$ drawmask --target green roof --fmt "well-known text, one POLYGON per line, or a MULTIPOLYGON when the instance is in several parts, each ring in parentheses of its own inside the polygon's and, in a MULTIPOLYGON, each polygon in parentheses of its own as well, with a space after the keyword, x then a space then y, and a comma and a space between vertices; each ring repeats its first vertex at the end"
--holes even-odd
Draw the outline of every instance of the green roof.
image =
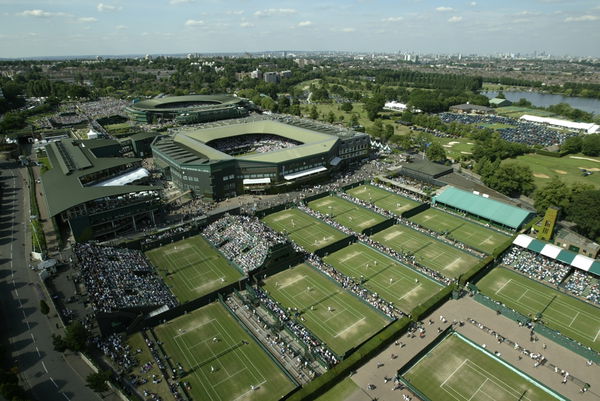
POLYGON ((109 196, 115 196, 135 192, 159 189, 155 187, 138 185, 86 187, 81 184, 80 177, 110 168, 127 164, 141 160, 136 158, 96 158, 88 148, 75 146, 73 140, 62 140, 46 147, 48 157, 53 168, 42 175, 41 182, 50 216, 55 216, 70 208, 89 201, 109 196), (57 149, 63 147, 56 143, 61 143, 68 148, 77 148, 80 152, 77 157, 84 157, 89 164, 88 168, 74 169, 69 173, 65 173, 62 167, 65 163, 64 158, 57 149))
POLYGON ((223 94, 219 94, 217 95, 200 95, 170 96, 139 101, 130 106, 130 109, 144 111, 157 111, 178 112, 191 111, 195 108, 207 108, 222 107, 237 104, 244 100, 233 95, 223 94), (197 106, 180 107, 180 103, 193 103, 198 102, 197 106))
POLYGON ((470 213, 511 228, 517 229, 529 219, 534 213, 493 199, 483 197, 469 192, 463 191, 453 187, 449 187, 440 194, 433 198, 434 203, 438 202, 470 213))
POLYGON ((316 154, 327 152, 337 143, 338 138, 334 136, 295 126, 271 120, 259 120, 250 122, 230 123, 206 128, 184 129, 174 135, 173 142, 181 144, 193 151, 203 155, 207 158, 213 160, 229 160, 234 159, 275 163, 284 162, 296 158, 306 157, 316 154), (257 153, 233 157, 217 150, 206 144, 214 140, 246 134, 272 134, 303 143, 291 148, 265 153, 257 153))

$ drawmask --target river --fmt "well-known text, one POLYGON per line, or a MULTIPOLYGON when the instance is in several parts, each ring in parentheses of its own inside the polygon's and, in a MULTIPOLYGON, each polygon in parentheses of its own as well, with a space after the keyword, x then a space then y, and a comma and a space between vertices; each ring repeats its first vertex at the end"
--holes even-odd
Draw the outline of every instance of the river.
MULTIPOLYGON (((577 97, 569 97, 561 95, 522 91, 502 91, 507 99, 513 102, 518 102, 522 97, 529 101, 535 106, 540 107, 546 107, 560 103, 566 103, 575 108, 591 113, 600 114, 600 99, 577 97)), ((491 99, 495 97, 498 93, 497 91, 485 91, 481 93, 491 99)))

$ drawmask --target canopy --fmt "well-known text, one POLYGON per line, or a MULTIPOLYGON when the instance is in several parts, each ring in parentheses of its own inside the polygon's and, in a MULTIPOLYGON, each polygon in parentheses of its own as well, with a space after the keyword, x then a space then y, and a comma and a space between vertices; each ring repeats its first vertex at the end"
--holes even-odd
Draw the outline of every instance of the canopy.
POLYGON ((243 185, 247 185, 264 184, 269 184, 271 181, 272 180, 268 177, 264 178, 258 178, 250 179, 252 178, 243 179, 243 185))
POLYGON ((284 177, 287 181, 292 180, 306 176, 317 173, 328 170, 327 169, 327 168, 323 166, 318 166, 320 167, 317 167, 290 174, 284 175, 284 177))
POLYGON ((92 186, 121 186, 129 184, 138 180, 149 176, 150 174, 147 169, 141 167, 126 173, 98 183, 97 183, 92 186))

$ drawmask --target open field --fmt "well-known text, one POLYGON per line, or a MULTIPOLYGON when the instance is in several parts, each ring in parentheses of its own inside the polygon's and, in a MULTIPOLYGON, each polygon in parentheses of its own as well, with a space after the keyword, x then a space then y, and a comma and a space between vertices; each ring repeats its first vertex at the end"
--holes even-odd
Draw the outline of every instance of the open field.
MULTIPOLYGON (((579 182, 593 185, 597 188, 600 187, 600 157, 591 157, 580 154, 568 155, 558 158, 536 154, 527 154, 516 158, 517 161, 530 167, 534 175, 534 180, 535 184, 538 188, 543 186, 549 181, 552 176, 557 176, 563 181, 569 183, 579 182), (594 173, 588 176, 583 176, 579 168, 584 168, 594 173)), ((505 162, 510 161, 514 159, 506 159, 505 162)))
POLYGON ((399 216, 404 212, 420 205, 420 203, 408 198, 396 194, 381 188, 371 185, 361 185, 348 190, 347 193, 352 196, 363 201, 371 203, 380 208, 386 210, 399 216))
POLYGON ((479 259, 450 245, 441 242, 429 236, 405 226, 397 224, 371 236, 372 239, 399 252, 412 253, 415 257, 417 262, 440 273, 445 276, 451 278, 456 278, 478 263, 479 259))
POLYGON ((462 156, 470 156, 472 152, 475 141, 473 139, 465 138, 451 138, 433 137, 433 141, 440 143, 443 147, 448 157, 456 160, 462 156))
POLYGON ((163 348, 170 357, 173 364, 181 363, 186 373, 181 381, 189 382, 191 387, 190 394, 194 400, 222 401, 227 400, 277 400, 293 389, 294 385, 258 344, 240 326, 221 304, 213 303, 175 319, 154 329, 158 338, 163 344, 163 348))
POLYGON ((262 221, 270 227, 277 231, 284 233, 292 240, 309 252, 313 252, 324 247, 329 245, 346 237, 344 233, 317 219, 298 209, 287 209, 282 211, 265 216, 262 221))
POLYGON ((387 256, 361 243, 354 243, 324 258, 325 261, 347 276, 356 278, 358 281, 362 276, 364 280, 363 286, 374 292, 387 301, 392 303, 405 313, 410 314, 415 307, 424 302, 441 290, 443 286, 403 265, 387 256))
POLYGON ((349 350, 365 341, 390 322, 385 316, 375 310, 309 265, 302 264, 267 278, 264 283, 264 287, 273 298, 285 308, 298 308, 300 316, 304 319, 301 323, 330 347, 333 352, 342 355, 349 350))
POLYGON ((510 237, 497 231, 488 228, 434 208, 430 208, 410 218, 410 220, 420 225, 440 233, 447 233, 447 236, 490 255, 496 247, 507 241, 510 237))
POLYGON ((241 272, 228 263, 226 258, 222 255, 203 238, 199 235, 150 250, 145 254, 157 269, 180 303, 184 303, 214 291, 239 280, 242 276, 241 272))
POLYGON ((370 210, 357 205, 347 200, 332 195, 312 201, 308 205, 311 209, 330 216, 338 223, 350 229, 355 232, 361 233, 362 231, 386 220, 384 216, 370 210))
POLYGON ((404 377, 414 386, 432 401, 536 401, 563 400, 560 396, 556 396, 547 389, 533 383, 529 377, 510 368, 494 358, 488 353, 473 346, 454 333, 447 337, 405 373, 404 377))
POLYGON ((482 293, 525 315, 534 317, 538 313, 542 313, 542 320, 545 325, 595 350, 600 352, 600 309, 580 300, 574 298, 505 268, 496 268, 478 282, 477 286, 482 293))

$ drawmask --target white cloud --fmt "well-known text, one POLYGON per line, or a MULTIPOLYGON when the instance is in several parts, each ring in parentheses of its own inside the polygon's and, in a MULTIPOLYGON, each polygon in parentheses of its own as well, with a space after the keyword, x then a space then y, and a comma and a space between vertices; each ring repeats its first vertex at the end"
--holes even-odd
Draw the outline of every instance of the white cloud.
POLYGON ((240 27, 245 28, 249 28, 254 27, 254 24, 253 24, 249 22, 245 21, 240 23, 240 27))
POLYGON ((348 33, 355 32, 356 30, 355 28, 351 27, 346 27, 342 28, 332 28, 329 30, 336 32, 341 32, 348 33))
POLYGON ((197 26, 204 25, 204 21, 202 20, 197 20, 189 19, 185 22, 185 26, 197 26))
POLYGON ((404 20, 404 17, 398 16, 396 17, 391 17, 385 18, 380 21, 384 22, 398 22, 404 20))
POLYGON ((463 17, 459 16, 453 16, 447 20, 449 21, 447 22, 454 23, 462 21, 463 17))
POLYGON ((78 18, 78 21, 84 23, 97 22, 98 20, 96 18, 92 17, 82 17, 78 18))
POLYGON ((269 8, 271 9, 260 10, 255 12, 254 15, 258 17, 265 17, 279 15, 287 15, 296 14, 297 10, 289 8, 269 8))
POLYGON ((453 11, 453 8, 449 7, 441 6, 434 9, 438 12, 448 12, 453 11))
POLYGON ((46 18, 51 17, 60 17, 69 16, 71 15, 63 12, 50 12, 39 9, 34 9, 30 10, 26 10, 17 14, 21 16, 46 18))
POLYGON ((120 31, 121 30, 127 29, 127 26, 123 25, 119 25, 115 26, 115 29, 120 31))
POLYGON ((312 25, 312 22, 310 21, 302 21, 297 24, 298 27, 307 27, 312 25))
POLYGON ((174 5, 189 3, 193 3, 195 1, 193 0, 170 0, 169 3, 169 4, 174 5))
POLYGON ((244 14, 245 11, 243 10, 229 10, 225 12, 225 14, 230 15, 240 15, 244 14))
POLYGON ((469 3, 470 6, 475 7, 477 4, 477 2, 473 1, 469 3))
POLYGON ((526 11, 522 11, 515 14, 517 16, 538 16, 542 14, 538 12, 534 12, 525 10, 526 11))
POLYGON ((565 18, 565 22, 580 22, 593 21, 600 20, 600 16, 590 15, 582 15, 584 16, 573 17, 569 17, 565 18))
POLYGON ((102 3, 99 3, 97 6, 97 10, 100 12, 107 12, 118 11, 122 9, 122 7, 120 6, 111 5, 102 3))

